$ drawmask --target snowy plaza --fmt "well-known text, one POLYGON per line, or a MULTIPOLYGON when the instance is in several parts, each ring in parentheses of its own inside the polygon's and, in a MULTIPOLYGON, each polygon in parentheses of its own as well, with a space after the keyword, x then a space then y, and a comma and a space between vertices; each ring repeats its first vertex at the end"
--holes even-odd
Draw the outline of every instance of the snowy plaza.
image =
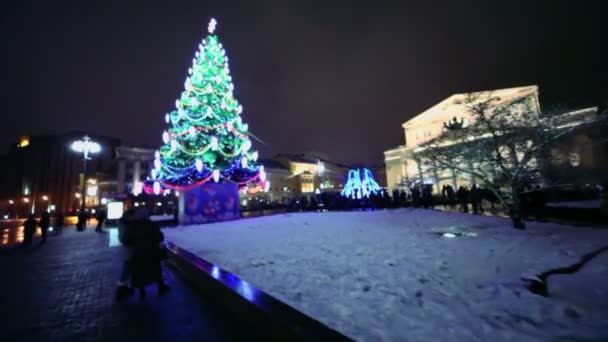
POLYGON ((549 280, 550 298, 531 294, 523 285, 521 276, 575 263, 581 255, 608 243, 608 230, 531 222, 527 231, 513 230, 508 219, 420 209, 398 209, 368 212, 293 213, 197 226, 183 226, 164 230, 168 240, 237 275, 278 299, 352 338, 365 341, 393 341, 402 340, 427 341, 524 341, 585 338, 596 339, 608 338, 608 254, 599 255, 576 274, 552 276, 549 280), (445 237, 444 232, 455 232, 456 238, 445 237))

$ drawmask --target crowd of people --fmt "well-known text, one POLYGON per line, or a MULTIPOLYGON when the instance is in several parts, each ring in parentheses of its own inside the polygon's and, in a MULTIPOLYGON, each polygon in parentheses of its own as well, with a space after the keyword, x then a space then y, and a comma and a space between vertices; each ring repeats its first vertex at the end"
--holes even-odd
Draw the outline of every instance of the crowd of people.
MULTIPOLYGON (((44 210, 40 215, 38 220, 35 214, 29 214, 23 224, 24 228, 24 236, 22 244, 24 246, 28 246, 33 243, 33 239, 37 229, 40 228, 40 243, 42 244, 46 243, 48 234, 52 227, 53 232, 57 235, 62 234, 65 223, 65 216, 59 212, 50 213, 44 210)), ((95 217, 97 223, 95 231, 99 232, 103 231, 103 227, 106 221, 106 212, 104 208, 99 208, 93 216, 95 217)), ((78 220, 76 226, 77 230, 81 231, 85 229, 89 222, 92 215, 84 211, 83 211, 77 215, 78 220)))
POLYGON ((37 221, 35 214, 30 214, 23 224, 24 228, 24 237, 22 242, 23 246, 28 246, 32 244, 35 233, 39 226, 41 230, 41 239, 40 243, 42 244, 46 243, 49 230, 51 226, 51 220, 53 220, 53 230, 56 234, 60 234, 63 232, 64 220, 64 216, 60 213, 53 213, 52 218, 50 213, 45 211, 40 215, 40 219, 37 221))
MULTIPOLYGON (((447 184, 442 186, 440 193, 433 193, 433 185, 423 185, 413 186, 408 189, 395 189, 390 196, 382 191, 368 197, 356 198, 346 198, 335 192, 326 192, 319 194, 291 198, 281 202, 261 201, 250 206, 243 211, 285 209, 289 212, 335 210, 350 210, 396 208, 402 207, 431 208, 440 205, 459 210, 464 213, 483 214, 486 210, 498 208, 500 201, 498 194, 489 189, 473 184, 469 187, 464 185, 455 190, 452 185, 447 184)), ((537 186, 528 188, 520 195, 520 201, 525 215, 541 217, 546 201, 544 192, 537 186)))

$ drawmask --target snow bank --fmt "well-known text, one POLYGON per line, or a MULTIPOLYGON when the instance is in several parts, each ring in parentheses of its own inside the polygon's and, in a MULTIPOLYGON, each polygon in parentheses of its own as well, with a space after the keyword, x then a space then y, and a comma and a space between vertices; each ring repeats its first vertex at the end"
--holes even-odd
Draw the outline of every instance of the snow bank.
POLYGON ((372 212, 337 212, 288 214, 164 230, 167 239, 217 265, 234 273, 279 299, 354 339, 364 341, 527 341, 582 338, 608 339, 608 254, 600 255, 578 274, 569 276, 556 276, 550 279, 551 299, 528 293, 521 285, 520 275, 575 262, 580 255, 608 243, 608 231, 543 223, 529 223, 526 231, 513 230, 508 219, 420 209, 398 209, 372 212), (455 238, 446 238, 444 232, 452 232, 455 238))

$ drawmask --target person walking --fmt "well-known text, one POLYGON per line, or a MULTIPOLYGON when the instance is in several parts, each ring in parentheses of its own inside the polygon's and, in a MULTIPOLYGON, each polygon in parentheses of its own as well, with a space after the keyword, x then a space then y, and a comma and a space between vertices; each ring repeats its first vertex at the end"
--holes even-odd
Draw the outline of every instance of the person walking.
POLYGON ((134 240, 133 225, 135 210, 132 208, 124 212, 118 223, 118 236, 122 246, 120 250, 122 261, 122 268, 115 296, 117 300, 121 300, 133 294, 135 290, 129 286, 129 282, 131 274, 131 259, 133 251, 134 240))
POLYGON ((106 218, 106 213, 104 209, 102 208, 101 208, 96 212, 95 216, 97 221, 96 232, 102 232, 102 228, 106 218))
POLYGON ((78 215, 77 230, 80 231, 84 231, 86 227, 87 220, 87 216, 86 212, 83 211, 85 210, 81 210, 78 215))
POLYGON ((64 217, 62 213, 56 213, 55 216, 54 230, 56 233, 57 234, 61 234, 64 224, 64 217))
POLYGON ((31 245, 36 228, 38 224, 35 218, 34 214, 30 214, 27 219, 24 223, 24 234, 23 247, 31 245))
POLYGON ((50 226, 50 217, 49 212, 46 211, 42 212, 41 217, 39 224, 41 229, 41 239, 42 237, 41 244, 47 243, 46 242, 48 230, 50 226))
POLYGON ((468 200, 469 192, 464 186, 460 186, 456 194, 458 200, 461 206, 461 211, 465 213, 468 213, 468 200))
POLYGON ((144 208, 136 211, 129 225, 129 229, 133 235, 133 246, 131 262, 131 282, 134 288, 139 289, 139 297, 142 301, 145 297, 145 286, 152 283, 156 283, 158 288, 158 292, 161 296, 170 289, 165 283, 162 277, 162 273, 161 262, 164 257, 162 244, 164 237, 159 225, 149 219, 149 213, 144 208))

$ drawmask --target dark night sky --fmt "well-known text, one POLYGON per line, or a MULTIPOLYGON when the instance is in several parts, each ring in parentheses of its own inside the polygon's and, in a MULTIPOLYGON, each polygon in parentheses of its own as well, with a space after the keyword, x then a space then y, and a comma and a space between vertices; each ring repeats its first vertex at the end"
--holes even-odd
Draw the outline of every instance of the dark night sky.
POLYGON ((600 105, 608 99, 608 63, 600 48, 608 42, 600 1, 497 1, 469 2, 465 1, 423 2, 419 5, 403 5, 410 1, 184 1, 140 2, 78 1, 20 1, 4 1, 0 8, 0 100, 3 122, 0 126, 0 151, 22 134, 60 133, 70 130, 83 130, 117 137, 129 144, 159 146, 166 112, 174 108, 174 102, 181 90, 197 45, 204 36, 210 16, 219 20, 218 32, 228 55, 237 98, 244 107, 243 119, 266 144, 253 143, 266 158, 278 152, 321 151, 342 162, 379 164, 384 150, 403 143, 401 123, 453 93, 534 84, 540 85, 542 106, 559 103, 567 106, 600 105))

